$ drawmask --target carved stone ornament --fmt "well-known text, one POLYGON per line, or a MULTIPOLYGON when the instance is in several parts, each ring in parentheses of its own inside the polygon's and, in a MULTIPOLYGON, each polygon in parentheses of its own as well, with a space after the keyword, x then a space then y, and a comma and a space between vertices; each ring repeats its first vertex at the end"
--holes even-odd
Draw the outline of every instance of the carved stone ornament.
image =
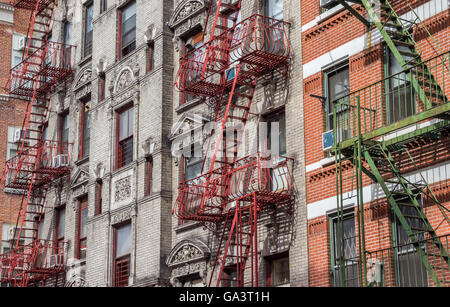
POLYGON ((199 239, 191 239, 189 240, 184 240, 178 243, 172 250, 166 260, 167 265, 171 271, 171 276, 170 281, 173 287, 177 287, 181 286, 179 278, 197 273, 204 281, 206 286, 206 277, 207 263, 210 254, 210 250, 206 244, 199 239))
POLYGON ((117 224, 130 220, 133 215, 133 208, 132 208, 125 211, 114 214, 111 217, 111 224, 113 225, 117 224))
POLYGON ((116 81, 115 88, 114 92, 119 92, 124 89, 130 86, 134 80, 134 74, 132 70, 128 67, 126 68, 124 68, 119 75, 116 81))
POLYGON ((184 36, 191 30, 198 27, 202 28, 205 23, 207 12, 209 5, 210 1, 198 0, 182 0, 177 6, 168 24, 169 27, 175 31, 175 35, 173 40, 177 53, 180 49, 181 45, 181 37, 184 36))
POLYGON ((89 82, 91 82, 90 81, 92 77, 92 70, 89 66, 88 68, 86 68, 80 72, 76 82, 75 83, 74 89, 76 89, 85 84, 89 82))
POLYGON ((65 283, 64 287, 74 287, 78 288, 83 287, 89 287, 88 283, 87 282, 83 277, 77 275, 75 276, 74 276, 69 280, 65 283))
POLYGON ((116 203, 127 199, 131 197, 131 176, 124 178, 117 181, 116 180, 115 186, 114 198, 116 203))

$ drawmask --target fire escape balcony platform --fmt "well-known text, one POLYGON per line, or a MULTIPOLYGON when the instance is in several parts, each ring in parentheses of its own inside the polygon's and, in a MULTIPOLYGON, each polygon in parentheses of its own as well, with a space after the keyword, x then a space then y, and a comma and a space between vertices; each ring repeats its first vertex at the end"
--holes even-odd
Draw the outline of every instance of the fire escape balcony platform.
POLYGON ((286 157, 281 157, 275 161, 263 157, 259 154, 248 156, 237 161, 232 165, 227 165, 196 178, 180 184, 178 197, 174 209, 174 213, 183 219, 189 220, 213 222, 223 219, 225 214, 233 208, 235 201, 251 203, 256 200, 261 205, 272 204, 276 206, 288 203, 293 199, 294 191, 292 171, 293 165, 293 159, 286 157))
POLYGON ((37 2, 39 1, 39 5, 38 10, 40 11, 44 10, 52 4, 57 2, 55 1, 57 0, 11 0, 9 2, 13 7, 18 8, 30 10, 35 10, 37 5, 37 2))
POLYGON ((48 183, 68 173, 70 169, 69 144, 62 144, 59 142, 47 140, 29 148, 12 158, 6 162, 6 177, 5 188, 21 190, 28 190, 31 179, 34 175, 34 186, 39 186, 43 184, 48 183))
POLYGON ((65 80, 74 73, 71 63, 73 46, 54 42, 50 42, 35 51, 19 64, 11 69, 10 77, 5 88, 10 94, 28 98, 37 97, 41 97, 53 89, 52 88, 65 80))
POLYGON ((370 142, 383 142, 390 146, 400 143, 410 142, 415 138, 425 137, 448 130, 450 126, 450 102, 448 93, 450 93, 450 51, 406 69, 402 72, 391 76, 366 87, 355 91, 333 102, 335 125, 335 136, 338 141, 337 147, 350 155, 354 154, 352 148, 357 140, 370 144, 370 142), (416 129, 395 137, 387 138, 385 137, 415 126, 416 129), (421 128, 417 125, 421 123, 428 123, 429 125, 421 128))
POLYGON ((232 28, 190 52, 180 59, 180 65, 175 84, 180 91, 195 95, 212 97, 217 95, 224 89, 231 88, 235 75, 235 66, 242 64, 241 70, 237 84, 251 83, 253 79, 270 72, 279 67, 285 65, 290 55, 290 45, 288 35, 288 29, 289 23, 260 15, 253 15, 232 28))

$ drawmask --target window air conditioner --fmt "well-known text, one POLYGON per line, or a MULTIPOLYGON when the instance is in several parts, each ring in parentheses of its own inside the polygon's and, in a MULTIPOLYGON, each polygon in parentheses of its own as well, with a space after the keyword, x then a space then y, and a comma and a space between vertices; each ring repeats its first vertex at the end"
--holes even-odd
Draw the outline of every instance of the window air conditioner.
MULTIPOLYGON (((23 138, 25 135, 24 130, 20 129, 18 129, 14 131, 14 137, 13 142, 16 143, 20 142, 23 138)), ((27 133, 27 136, 29 136, 29 133, 27 133)))
POLYGON ((58 155, 54 157, 53 158, 53 167, 55 168, 64 167, 69 165, 69 162, 68 155, 64 154, 60 154, 62 155, 58 155))
MULTIPOLYGON (((322 139, 323 151, 326 152, 331 151, 335 143, 334 136, 334 130, 330 130, 324 133, 323 132, 322 139)), ((350 134, 349 131, 344 129, 338 128, 337 131, 337 136, 338 142, 341 142, 350 138, 350 134)))

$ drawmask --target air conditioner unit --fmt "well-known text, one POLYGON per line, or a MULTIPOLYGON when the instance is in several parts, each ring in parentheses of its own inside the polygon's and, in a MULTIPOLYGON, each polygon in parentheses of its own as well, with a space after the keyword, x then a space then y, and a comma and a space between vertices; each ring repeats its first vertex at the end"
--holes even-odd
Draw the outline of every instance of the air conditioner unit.
MULTIPOLYGON (((334 135, 334 130, 330 130, 322 134, 322 141, 323 151, 327 152, 331 150, 335 144, 334 135)), ((337 142, 341 142, 350 138, 350 131, 345 129, 338 128, 337 131, 337 142)))
POLYGON ((329 8, 339 3, 338 2, 337 0, 320 0, 320 7, 323 8, 329 8))
POLYGON ((25 37, 20 37, 18 40, 18 47, 17 49, 21 51, 25 50, 27 45, 27 38, 25 37))
POLYGON ((58 155, 54 157, 53 158, 53 167, 55 168, 64 167, 69 165, 69 160, 68 155, 64 154, 60 154, 62 155, 58 155))
MULTIPOLYGON (((13 142, 16 143, 20 142, 23 138, 25 135, 24 130, 20 129, 18 129, 14 131, 14 137, 13 142)), ((29 135, 27 132, 27 136, 29 135)))

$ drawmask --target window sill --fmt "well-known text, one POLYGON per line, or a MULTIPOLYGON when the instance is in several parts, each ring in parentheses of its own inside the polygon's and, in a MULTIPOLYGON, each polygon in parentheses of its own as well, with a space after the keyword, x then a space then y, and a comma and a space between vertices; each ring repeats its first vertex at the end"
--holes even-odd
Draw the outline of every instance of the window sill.
POLYGON ((92 60, 92 54, 85 56, 79 61, 78 66, 81 67, 83 66, 88 62, 92 60))
POLYGON ((194 229, 198 228, 202 225, 198 222, 186 222, 185 224, 179 225, 175 228, 175 232, 178 234, 179 233, 188 231, 194 229))
POLYGON ((342 5, 340 4, 322 13, 314 19, 317 24, 320 24, 331 18, 345 9, 346 8, 342 5))
POLYGON ((82 158, 77 160, 76 162, 75 160, 75 165, 79 166, 88 162, 89 162, 89 156, 82 158))
POLYGON ((201 98, 197 98, 185 103, 178 106, 175 111, 179 114, 180 113, 182 113, 189 109, 194 107, 200 104, 201 104, 202 100, 201 98))

